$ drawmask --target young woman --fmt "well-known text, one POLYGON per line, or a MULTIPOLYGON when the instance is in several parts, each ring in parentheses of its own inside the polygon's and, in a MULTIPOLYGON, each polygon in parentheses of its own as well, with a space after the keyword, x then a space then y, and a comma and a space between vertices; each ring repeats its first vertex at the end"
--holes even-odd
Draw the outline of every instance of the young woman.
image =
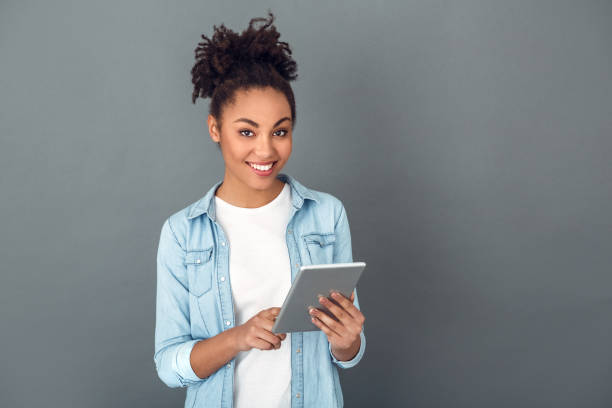
POLYGON ((154 360, 159 377, 170 387, 188 387, 185 407, 341 407, 344 403, 336 367, 349 368, 358 363, 365 351, 364 316, 360 311, 356 290, 348 298, 338 293, 327 294, 318 299, 336 318, 323 313, 314 305, 305 311, 320 330, 286 334, 273 334, 270 330, 301 264, 352 262, 351 238, 347 216, 342 202, 330 194, 309 189, 287 174, 280 173, 292 153, 292 134, 296 118, 294 95, 288 82, 297 77, 296 66, 287 43, 278 41, 279 35, 272 23, 273 15, 269 12, 269 19, 255 18, 240 35, 221 25, 210 39, 204 36, 196 51, 196 62, 192 70, 193 102, 199 97, 211 97, 207 131, 220 148, 225 164, 224 179, 213 186, 201 199, 169 217, 162 226, 157 258, 157 292, 154 360))

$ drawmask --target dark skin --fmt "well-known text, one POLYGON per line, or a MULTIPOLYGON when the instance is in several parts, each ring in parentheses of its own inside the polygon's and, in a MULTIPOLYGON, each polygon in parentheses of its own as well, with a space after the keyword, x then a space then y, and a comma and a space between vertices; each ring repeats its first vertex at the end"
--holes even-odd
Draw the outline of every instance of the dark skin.
MULTIPOLYGON (((273 350, 281 348, 281 341, 286 339, 286 333, 276 334, 271 332, 274 321, 280 311, 280 307, 272 307, 261 311, 243 324, 222 332, 215 336, 196 343, 191 353, 190 362, 195 373, 201 378, 205 378, 211 375, 233 358, 241 351, 247 351, 253 348, 264 350, 273 350)), ((333 292, 329 297, 320 297, 318 302, 339 320, 337 321, 325 313, 313 307, 309 308, 313 323, 325 333, 331 346, 332 352, 339 361, 348 361, 355 357, 360 347, 360 333, 366 318, 353 303, 354 299, 354 291, 349 298, 337 292, 333 292)))
MULTIPOLYGON (((225 173, 223 182, 217 190, 216 195, 233 205, 248 208, 260 207, 272 201, 280 192, 285 184, 275 178, 290 157, 292 146, 291 108, 284 94, 271 88, 237 91, 234 103, 224 106, 222 117, 223 130, 214 116, 209 115, 207 122, 211 139, 220 144, 225 164, 225 173), (257 176, 249 167, 248 162, 264 163, 276 161, 273 174, 265 177, 257 176)), ((270 307, 259 312, 243 324, 223 331, 217 335, 196 343, 190 355, 190 363, 195 373, 201 378, 206 378, 215 372, 242 351, 247 351, 256 348, 262 350, 275 350, 281 348, 281 343, 286 337, 286 333, 275 334, 270 332, 281 307, 270 307)), ((341 361, 348 361, 356 355, 360 346, 360 334, 365 317, 353 304, 354 292, 350 298, 332 295, 321 302, 339 321, 334 320, 320 311, 315 311, 312 322, 326 334, 334 356, 341 361)))
POLYGON ((311 315, 311 321, 325 333, 331 346, 333 355, 340 361, 348 361, 355 357, 359 350, 361 342, 360 335, 365 318, 359 309, 353 303, 355 294, 354 291, 348 299, 339 292, 332 292, 330 297, 319 296, 319 301, 337 320, 335 320, 327 314, 313 307, 308 308, 311 315))
POLYGON ((278 306, 261 311, 243 324, 221 332, 217 335, 196 343, 191 352, 190 361, 192 368, 198 377, 205 378, 211 375, 242 351, 247 351, 253 348, 264 350, 273 350, 281 348, 281 341, 287 337, 285 333, 277 335, 271 332, 274 321, 280 310, 278 306))

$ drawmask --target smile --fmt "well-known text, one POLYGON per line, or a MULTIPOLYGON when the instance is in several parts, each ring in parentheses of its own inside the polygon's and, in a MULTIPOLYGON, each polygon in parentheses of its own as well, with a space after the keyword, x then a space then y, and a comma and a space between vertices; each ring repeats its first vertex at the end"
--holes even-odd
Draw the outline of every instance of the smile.
POLYGON ((248 162, 247 163, 248 165, 253 168, 260 171, 267 171, 271 169, 276 162, 270 162, 264 165, 262 164, 256 164, 248 162))
POLYGON ((275 167, 277 163, 277 161, 273 161, 275 162, 262 163, 256 164, 248 162, 246 162, 254 173, 258 176, 263 177, 268 177, 272 175, 275 169, 275 167))

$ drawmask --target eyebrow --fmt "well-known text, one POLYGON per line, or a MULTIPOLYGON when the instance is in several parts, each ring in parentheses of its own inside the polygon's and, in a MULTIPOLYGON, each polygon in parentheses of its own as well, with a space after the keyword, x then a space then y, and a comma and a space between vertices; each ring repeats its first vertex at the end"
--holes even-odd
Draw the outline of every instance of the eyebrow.
MULTIPOLYGON (((234 122, 241 122, 239 121, 245 122, 257 128, 259 127, 259 124, 252 120, 247 118, 240 118, 236 120, 234 122)), ((288 117, 284 117, 277 121, 273 126, 274 127, 278 126, 281 123, 286 120, 290 121, 292 120, 288 117)))

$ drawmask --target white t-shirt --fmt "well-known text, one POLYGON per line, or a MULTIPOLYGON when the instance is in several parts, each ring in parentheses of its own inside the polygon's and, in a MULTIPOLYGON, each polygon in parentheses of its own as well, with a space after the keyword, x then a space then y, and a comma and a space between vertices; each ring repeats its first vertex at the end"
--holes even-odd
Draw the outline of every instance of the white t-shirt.
MULTIPOLYGON (((215 196, 217 220, 223 229, 230 244, 230 266, 229 271, 231 287, 234 303, 236 326, 244 323, 262 310, 271 307, 280 307, 291 286, 290 260, 285 236, 291 208, 291 192, 289 184, 287 182, 280 194, 266 205, 256 208, 236 207, 215 196)), ((234 407, 239 408, 266 407, 291 408, 291 338, 289 332, 278 350, 262 350, 254 348, 246 352, 239 352, 235 358, 234 393, 234 407)))

